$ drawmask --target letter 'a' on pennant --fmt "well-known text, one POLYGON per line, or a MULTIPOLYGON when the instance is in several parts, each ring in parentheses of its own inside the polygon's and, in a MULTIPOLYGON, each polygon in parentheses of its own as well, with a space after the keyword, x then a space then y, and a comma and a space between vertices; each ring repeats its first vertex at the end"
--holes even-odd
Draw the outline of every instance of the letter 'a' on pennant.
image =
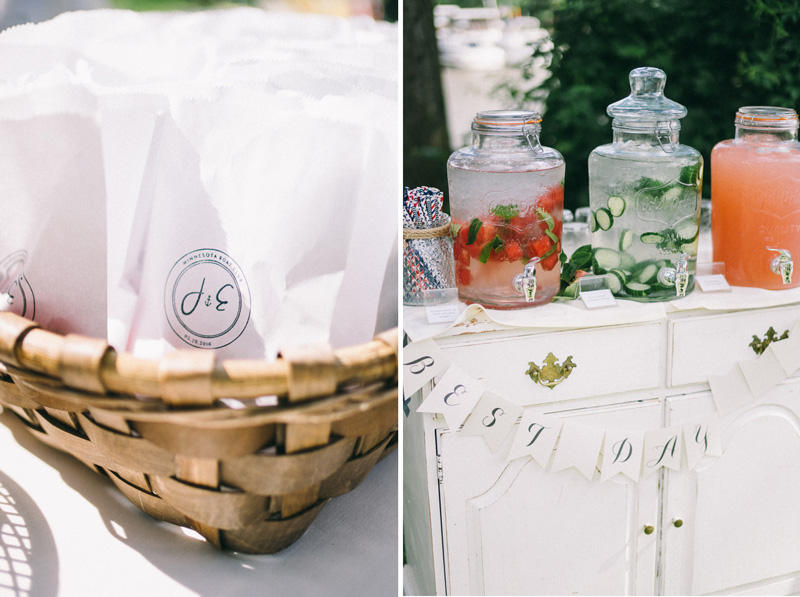
POLYGON ((683 433, 688 469, 692 471, 704 456, 720 457, 722 454, 721 433, 718 419, 709 419, 709 420, 691 423, 683 426, 683 433))
POLYGON ((681 468, 682 428, 678 427, 670 428, 653 430, 645 433, 643 463, 643 477, 647 477, 661 467, 666 467, 677 472, 681 468))
POLYGON ((417 412, 438 413, 443 414, 448 427, 451 431, 457 431, 459 427, 469 415, 485 390, 480 383, 457 366, 451 366, 418 408, 417 412))
POLYGON ((491 451, 495 454, 511 432, 517 420, 522 413, 524 408, 490 392, 485 392, 476 405, 460 432, 464 435, 478 435, 483 436, 491 451))
POLYGON ((639 481, 642 465, 642 458, 644 447, 644 433, 640 431, 628 431, 606 430, 605 435, 601 473, 601 483, 619 474, 623 474, 635 482, 639 481))
POLYGON ((517 429, 507 460, 511 461, 526 455, 530 456, 545 470, 551 458, 562 427, 562 422, 559 418, 539 413, 533 409, 527 408, 523 412, 522 419, 517 429))
POLYGON ((571 421, 565 421, 562 428, 560 437, 551 469, 553 472, 573 467, 591 481, 596 470, 599 454, 602 446, 605 430, 571 421))
POLYGON ((403 391, 405 396, 409 397, 420 389, 435 377, 447 370, 449 363, 436 343, 431 338, 422 341, 412 343, 404 347, 402 351, 403 375, 403 391))

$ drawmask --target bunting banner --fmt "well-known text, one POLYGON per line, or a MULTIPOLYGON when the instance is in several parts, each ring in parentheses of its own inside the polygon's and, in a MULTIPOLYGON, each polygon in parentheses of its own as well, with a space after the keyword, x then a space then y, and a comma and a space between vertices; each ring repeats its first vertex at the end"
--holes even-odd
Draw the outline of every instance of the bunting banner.
MULTIPOLYGON (((679 426, 638 431, 599 428, 570 417, 563 418, 540 412, 540 408, 521 406, 484 388, 480 382, 458 366, 452 365, 432 339, 410 344, 403 351, 403 379, 404 395, 409 397, 430 382, 435 382, 433 388, 418 407, 417 412, 442 414, 449 429, 461 435, 482 437, 493 454, 498 454, 503 446, 510 444, 505 459, 509 461, 524 457, 531 458, 541 467, 552 472, 573 468, 591 481, 598 471, 602 483, 621 474, 635 482, 664 468, 678 472, 684 466, 692 470, 706 457, 722 457, 721 427, 719 417, 748 406, 800 369, 800 321, 792 329, 788 338, 769 344, 757 359, 736 363, 727 375, 709 375, 708 379, 717 414, 679 426)), ((407 417, 410 398, 403 403, 407 417)))

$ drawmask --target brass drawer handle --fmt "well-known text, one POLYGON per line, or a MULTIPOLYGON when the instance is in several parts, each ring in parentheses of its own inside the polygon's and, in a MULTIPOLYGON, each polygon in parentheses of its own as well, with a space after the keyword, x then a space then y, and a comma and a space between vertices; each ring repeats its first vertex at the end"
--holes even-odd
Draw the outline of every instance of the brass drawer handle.
POLYGON ((559 364, 557 358, 551 351, 544 360, 541 368, 533 362, 529 362, 529 367, 525 374, 529 376, 533 381, 551 389, 566 380, 577 365, 572 360, 571 355, 566 358, 562 364, 559 364))
POLYGON ((754 351, 757 355, 761 355, 772 342, 776 342, 782 340, 787 339, 789 335, 789 331, 787 329, 779 338, 777 333, 771 325, 763 340, 754 335, 752 341, 748 346, 752 347, 754 351))

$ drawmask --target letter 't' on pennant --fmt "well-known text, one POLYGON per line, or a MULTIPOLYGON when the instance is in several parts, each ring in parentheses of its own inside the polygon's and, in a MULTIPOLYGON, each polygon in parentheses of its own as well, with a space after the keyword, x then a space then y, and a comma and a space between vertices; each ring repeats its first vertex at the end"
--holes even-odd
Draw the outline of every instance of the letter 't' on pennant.
POLYGON ((546 469, 551 457, 562 426, 562 421, 558 418, 538 413, 532 409, 524 409, 521 421, 517 429, 508 458, 509 461, 529 454, 541 467, 546 469))
POLYGON ((449 364, 436 343, 431 339, 415 342, 402 348, 403 376, 403 387, 404 395, 409 397, 420 389, 435 377, 447 370, 449 364))
POLYGON ((663 466, 676 471, 681 468, 682 428, 678 427, 653 430, 646 433, 644 441, 643 470, 643 475, 645 478, 663 466))
POLYGON ((710 419, 710 420, 688 424, 683 427, 684 444, 686 452, 688 469, 692 471, 704 456, 720 457, 722 454, 721 435, 718 419, 710 419))
POLYGON ((518 417, 522 414, 523 408, 503 398, 489 392, 485 392, 476 405, 461 431, 462 435, 482 435, 490 449, 493 453, 497 452, 514 427, 518 417))
POLYGON ((621 473, 637 483, 641 473, 644 444, 644 433, 633 431, 606 430, 605 435, 601 473, 601 481, 605 481, 621 473))
POLYGON ((469 415, 484 391, 480 383, 456 366, 451 366, 424 400, 417 410, 419 412, 442 413, 450 430, 457 431, 459 427, 469 415))
POLYGON ((557 471, 573 467, 591 481, 596 470, 598 459, 604 436, 604 429, 588 426, 581 423, 570 421, 564 421, 551 470, 557 471))

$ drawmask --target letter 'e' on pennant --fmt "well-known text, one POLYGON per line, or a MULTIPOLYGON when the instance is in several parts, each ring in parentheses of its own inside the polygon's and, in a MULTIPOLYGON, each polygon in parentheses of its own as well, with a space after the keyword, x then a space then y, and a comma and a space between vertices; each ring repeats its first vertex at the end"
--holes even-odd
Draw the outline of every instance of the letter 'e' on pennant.
POLYGON ((464 435, 474 436, 478 435, 483 436, 491 451, 495 454, 513 429, 517 420, 522 413, 523 407, 510 402, 503 398, 489 392, 485 392, 471 413, 460 433, 464 435))
POLYGON ((457 366, 451 366, 418 408, 417 412, 442 413, 448 426, 451 431, 457 431, 459 427, 469 415, 483 393, 484 389, 479 382, 470 376, 457 366))
POLYGON ((628 431, 606 430, 604 444, 601 474, 601 482, 609 479, 620 473, 628 477, 634 482, 638 482, 641 472, 644 443, 644 433, 640 431, 628 431))

